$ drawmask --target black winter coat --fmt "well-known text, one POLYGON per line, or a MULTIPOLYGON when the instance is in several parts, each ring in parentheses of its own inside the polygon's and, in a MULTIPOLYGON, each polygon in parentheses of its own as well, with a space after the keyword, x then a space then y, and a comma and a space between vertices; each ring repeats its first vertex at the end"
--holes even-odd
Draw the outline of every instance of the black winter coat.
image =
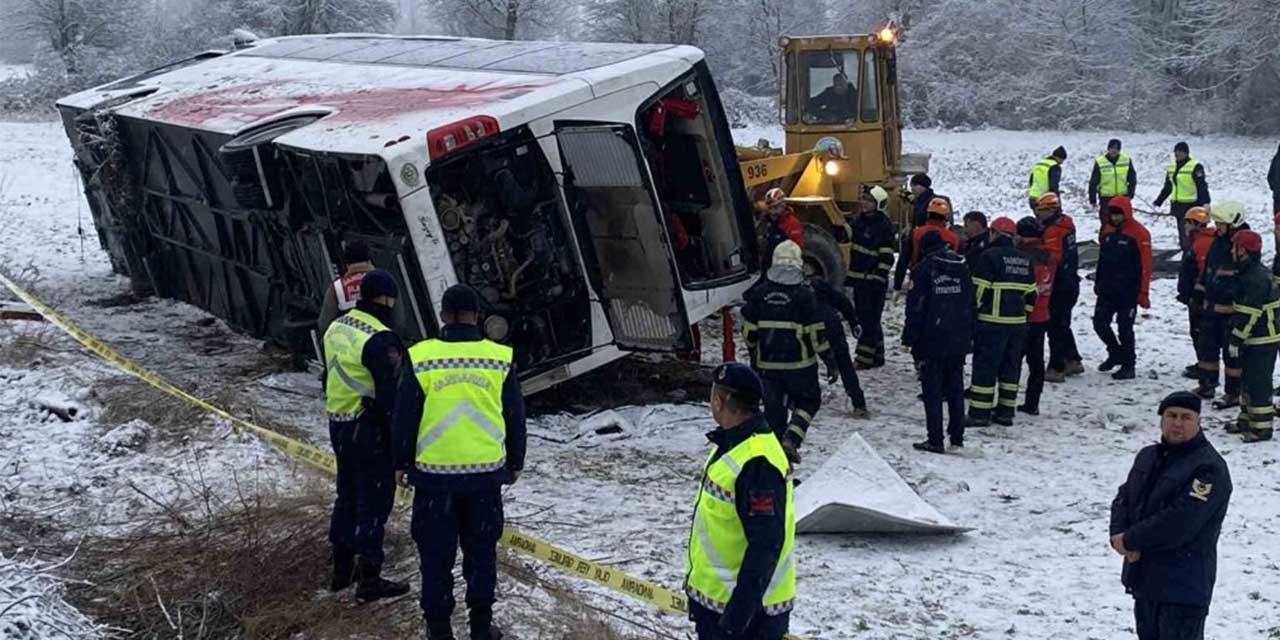
POLYGON ((1204 269, 1200 281, 1204 288, 1205 305, 1210 311, 1214 305, 1232 305, 1237 288, 1235 259, 1233 255, 1231 238, 1240 230, 1249 228, 1247 224, 1243 224, 1228 235, 1216 237, 1208 252, 1204 269))
POLYGON ((978 319, 1003 324, 1022 324, 1034 308, 1037 296, 1036 279, 1029 256, 1015 248, 1010 238, 1001 236, 995 239, 970 267, 975 288, 978 319))
POLYGON ((1137 562, 1124 564, 1122 578, 1126 591, 1138 599, 1207 607, 1211 601, 1216 575, 1216 546, 1232 490, 1232 483, 1226 463, 1201 431, 1192 441, 1176 445, 1162 443, 1149 446, 1140 451, 1125 483, 1121 485, 1112 504, 1110 528, 1111 535, 1124 534, 1125 547, 1142 555, 1137 562))
POLYGON ((911 287, 907 296, 903 337, 903 342, 910 347, 913 354, 924 359, 944 358, 950 356, 962 356, 969 351, 975 320, 973 283, 962 258, 955 252, 945 248, 927 255, 912 271, 911 287))
POLYGON ((1142 262, 1139 241, 1131 236, 1119 231, 1113 231, 1104 237, 1101 242, 1096 273, 1096 291, 1098 298, 1123 308, 1137 305, 1142 283, 1142 262))
POLYGON ((1272 276, 1258 257, 1252 257, 1243 263, 1237 263, 1237 288, 1234 300, 1236 312, 1232 320, 1233 331, 1230 340, 1230 344, 1240 347, 1244 345, 1246 338, 1254 340, 1254 344, 1268 344, 1274 348, 1276 336, 1280 336, 1280 318, 1268 313, 1265 308, 1280 299, 1280 287, 1273 283, 1272 276))
POLYGON ((887 287, 889 276, 893 266, 895 249, 897 243, 894 225, 885 213, 877 211, 854 215, 850 220, 852 243, 848 273, 850 277, 846 282, 846 286, 857 286, 865 281, 887 287))
POLYGON ((800 372, 813 376, 816 384, 817 359, 828 347, 824 323, 813 291, 807 284, 785 285, 762 278, 744 293, 745 302, 741 310, 744 321, 743 333, 750 353, 752 366, 763 376, 791 372, 800 372))

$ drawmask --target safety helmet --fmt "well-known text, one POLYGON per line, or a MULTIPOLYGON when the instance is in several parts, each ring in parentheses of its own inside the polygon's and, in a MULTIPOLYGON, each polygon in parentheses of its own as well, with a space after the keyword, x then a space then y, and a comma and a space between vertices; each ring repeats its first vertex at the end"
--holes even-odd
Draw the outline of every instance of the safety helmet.
POLYGON ((776 267, 788 267, 803 268, 802 249, 793 241, 787 240, 782 242, 774 249, 772 257, 772 265, 776 267))
POLYGON ((952 211, 950 203, 944 198, 939 197, 935 197, 928 203, 927 210, 927 214, 936 215, 943 217, 950 217, 952 211))
POLYGON ((1061 207, 1060 198, 1056 193, 1050 192, 1046 192, 1037 199, 1035 208, 1038 210, 1056 210, 1061 207))
POLYGON ((876 210, 882 212, 886 210, 889 200, 889 195, 886 190, 879 186, 874 186, 869 189, 867 193, 876 202, 876 210))
POLYGON ((1251 230, 1246 229, 1235 233, 1232 238, 1232 246, 1242 249, 1250 253, 1260 253, 1262 250, 1262 239, 1259 234, 1251 230))
POLYGON ((1037 238, 1043 236, 1043 227, 1034 216, 1025 216, 1017 222, 1016 229, 1018 237, 1029 238, 1037 238))
POLYGON ((1242 204, 1232 201, 1228 201, 1213 205, 1210 209, 1210 217, 1214 222, 1231 226, 1237 226, 1243 222, 1244 208, 1242 204))
POLYGON ((1001 216, 992 221, 990 225, 990 229, 998 233, 1012 236, 1017 233, 1017 225, 1010 217, 1001 216))
POLYGON ((781 206, 781 205, 785 204, 786 193, 781 189, 776 187, 768 190, 765 195, 764 202, 766 207, 770 209, 781 206))
POLYGON ((1202 225, 1206 225, 1209 223, 1210 217, 1208 210, 1204 207, 1198 206, 1188 210, 1185 215, 1185 219, 1189 221, 1194 221, 1202 225))

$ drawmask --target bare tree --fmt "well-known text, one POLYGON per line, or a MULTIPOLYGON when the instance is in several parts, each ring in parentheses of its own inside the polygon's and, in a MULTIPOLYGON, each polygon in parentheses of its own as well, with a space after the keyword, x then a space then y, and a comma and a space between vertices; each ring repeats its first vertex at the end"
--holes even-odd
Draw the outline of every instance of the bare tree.
POLYGON ((396 20, 396 7, 388 0, 291 0, 291 5, 286 11, 289 17, 287 34, 304 34, 354 32, 384 32, 390 29, 396 20))
POLYGON ((571 4, 554 0, 425 0, 426 11, 452 34, 474 37, 482 37, 508 40, 525 39, 534 39, 555 35, 563 26, 561 19, 571 14, 574 8, 571 4))
POLYGON ((116 48, 124 41, 136 16, 142 12, 138 0, 19 0, 12 17, 12 30, 18 35, 41 40, 60 60, 67 74, 76 75, 81 71, 81 60, 95 50, 116 48))

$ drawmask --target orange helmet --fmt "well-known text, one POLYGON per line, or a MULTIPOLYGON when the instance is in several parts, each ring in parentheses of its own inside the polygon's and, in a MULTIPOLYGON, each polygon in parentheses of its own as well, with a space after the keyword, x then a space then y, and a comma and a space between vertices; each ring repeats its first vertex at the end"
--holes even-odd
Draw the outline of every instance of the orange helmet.
POLYGON ((766 207, 770 209, 784 205, 786 196, 783 190, 775 187, 768 190, 765 195, 764 202, 766 207))
POLYGON ((1040 196, 1036 202, 1036 209, 1051 209, 1055 210, 1061 207, 1059 196, 1055 193, 1051 192, 1047 192, 1040 196))
POLYGON ((934 197, 928 204, 926 213, 947 217, 951 215, 952 211, 950 203, 946 199, 939 197, 934 197))
POLYGON ((1194 221, 1202 225, 1208 225, 1209 223, 1210 217, 1207 209, 1198 205, 1188 210, 1185 215, 1185 220, 1194 221))

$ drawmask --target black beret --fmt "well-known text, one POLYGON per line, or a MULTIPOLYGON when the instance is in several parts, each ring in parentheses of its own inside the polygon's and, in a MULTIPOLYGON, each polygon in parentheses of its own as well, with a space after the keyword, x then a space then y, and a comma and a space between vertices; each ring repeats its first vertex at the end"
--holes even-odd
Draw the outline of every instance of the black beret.
POLYGON ((763 396, 763 384, 757 374, 748 366, 740 363, 733 362, 720 365, 713 371, 713 383, 717 386, 724 387, 740 393, 752 394, 757 400, 763 396))
POLYGON ((465 284, 455 284, 447 289, 442 296, 442 313, 454 314, 480 311, 480 298, 475 289, 465 284))
POLYGON ((366 273, 360 283, 360 291, 361 299, 371 301, 379 296, 398 297, 398 286, 393 276, 385 270, 377 269, 366 273))
POLYGON ((1157 414, 1162 416, 1166 409, 1171 407, 1187 409, 1198 414, 1201 412, 1201 399, 1193 393, 1186 391, 1177 391, 1168 395, 1160 402, 1157 414))

